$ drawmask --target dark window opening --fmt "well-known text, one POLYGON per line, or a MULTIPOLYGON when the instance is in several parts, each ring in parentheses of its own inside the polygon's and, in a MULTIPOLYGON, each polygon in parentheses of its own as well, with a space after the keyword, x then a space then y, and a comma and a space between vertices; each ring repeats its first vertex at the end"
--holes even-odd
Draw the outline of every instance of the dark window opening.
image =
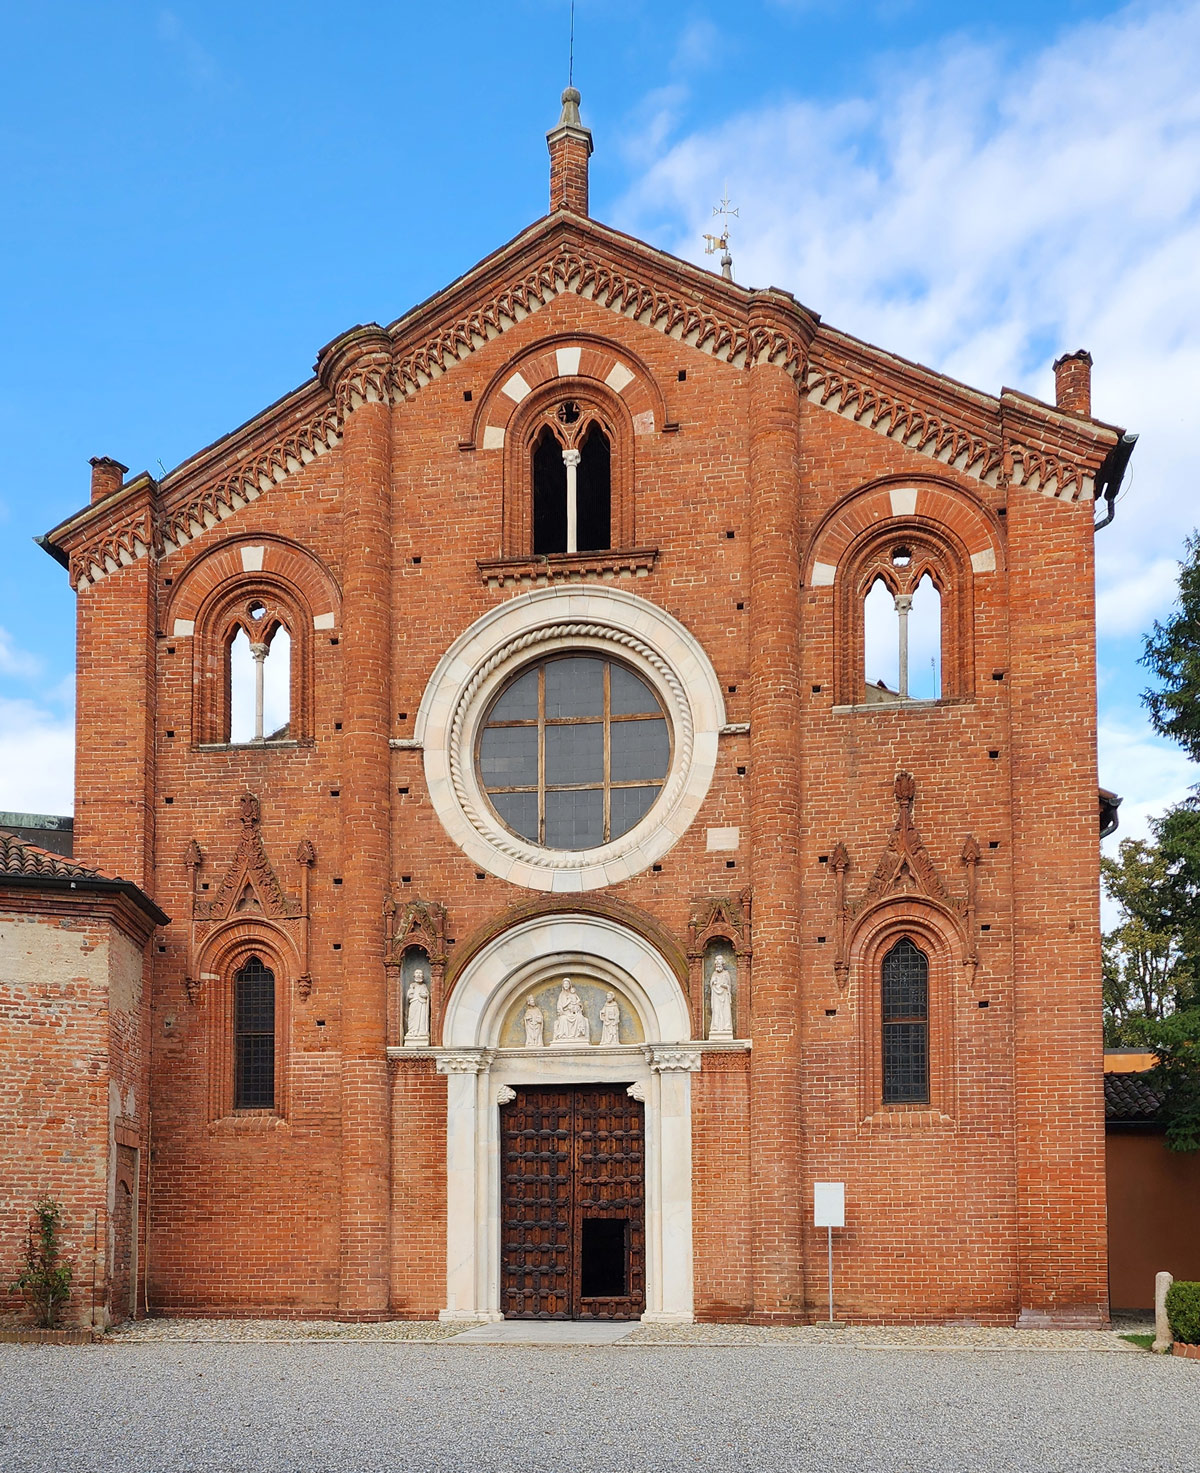
POLYGON ((538 437, 533 454, 533 511, 534 553, 540 555, 565 552, 567 546, 566 469, 562 456, 562 445, 547 425, 538 437))
POLYGON ((577 546, 579 551, 608 550, 611 545, 611 452, 608 438, 599 426, 593 423, 588 430, 581 446, 581 459, 577 474, 578 533, 577 546))
POLYGON ((628 1222, 622 1219, 606 1218, 583 1218, 581 1225, 581 1298, 619 1298, 628 1296, 628 1222))
POLYGON ((234 1034, 235 1078, 234 1109, 272 1109, 275 1104, 275 974, 256 956, 251 956, 234 977, 234 1034))
MULTIPOLYGON (((599 424, 593 421, 573 447, 565 446, 550 424, 543 427, 534 444, 532 455, 533 516, 533 550, 536 556, 606 550, 611 547, 611 450, 609 438, 599 424), (573 486, 575 515, 573 523, 569 512, 573 486)), ((564 403, 556 416, 569 433, 581 416, 577 405, 564 403)))
POLYGON ((882 1075, 884 1103, 927 1103, 929 1099, 928 1020, 928 958, 905 936, 885 956, 882 966, 882 1075))

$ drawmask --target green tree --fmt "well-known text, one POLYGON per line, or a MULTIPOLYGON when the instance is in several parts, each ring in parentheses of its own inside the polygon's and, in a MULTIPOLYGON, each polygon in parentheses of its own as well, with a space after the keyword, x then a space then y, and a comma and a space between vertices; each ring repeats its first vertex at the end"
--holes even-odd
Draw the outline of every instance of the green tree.
POLYGON ((1130 1030, 1131 1022, 1144 1019, 1159 1020, 1175 1012, 1190 994, 1190 973, 1177 936, 1164 910, 1170 881, 1166 859, 1158 846, 1142 840, 1126 839, 1119 844, 1119 859, 1101 859, 1102 880, 1106 894, 1120 907, 1121 922, 1103 936, 1103 981, 1105 1042, 1112 1047, 1139 1041, 1130 1030))
MULTIPOLYGON (((1168 811, 1155 825, 1158 865, 1144 895, 1148 908, 1141 913, 1152 934, 1170 938, 1170 981, 1174 992, 1162 1012, 1128 1016, 1122 1028, 1127 1037, 1153 1049, 1157 1057, 1156 1077, 1163 1090, 1168 1147, 1184 1151, 1200 1150, 1200 789, 1168 811)), ((1157 732, 1179 743, 1193 762, 1200 762, 1200 532, 1189 538, 1180 571, 1178 599, 1171 615, 1147 636, 1143 662, 1158 680, 1158 687, 1143 693, 1152 723, 1157 732)))
POLYGON ((1186 558, 1181 564, 1177 604, 1165 623, 1155 622, 1152 633, 1146 637, 1142 663, 1149 668, 1160 683, 1158 689, 1146 691, 1143 697, 1156 730, 1184 747, 1192 761, 1200 764, 1200 535, 1199 531, 1186 541, 1186 558))

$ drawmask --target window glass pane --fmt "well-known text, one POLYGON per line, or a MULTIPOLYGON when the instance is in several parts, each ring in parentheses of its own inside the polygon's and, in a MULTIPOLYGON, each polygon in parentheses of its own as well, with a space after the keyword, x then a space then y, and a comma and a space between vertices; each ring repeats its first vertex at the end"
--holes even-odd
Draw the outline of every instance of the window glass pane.
POLYGON ((883 1071, 883 1099, 885 1103, 922 1103, 928 1100, 927 1027, 926 1023, 896 1023, 884 1025, 882 1039, 883 1071))
POLYGON ((577 850, 594 847, 603 843, 603 789, 578 791, 552 791, 546 793, 546 827, 545 842, 547 847, 566 850, 577 850))
POLYGON ((538 713, 538 671, 534 669, 519 677, 503 692, 490 711, 488 718, 489 723, 520 720, 536 720, 538 713))
POLYGON ((274 1010, 275 1000, 274 975, 257 956, 252 956, 234 977, 234 1107, 241 1109, 268 1109, 274 1107, 274 1010))
POLYGON ((484 730, 480 744, 479 770, 485 787, 508 787, 536 785, 538 781, 537 747, 538 743, 538 730, 536 726, 490 727, 484 730))
POLYGON ((274 1035, 253 1034, 240 1036, 236 1039, 236 1066, 235 1109, 271 1109, 274 1105, 274 1035))
POLYGON ((539 842, 538 827, 538 799, 536 791, 519 793, 498 793, 490 795, 490 800, 504 823, 514 832, 535 843, 539 842))
POLYGON ((546 727, 545 781, 548 787, 569 784, 602 783, 604 776, 603 745, 604 726, 601 722, 546 727))
POLYGON ((614 839, 629 831, 648 811, 661 789, 656 786, 630 788, 613 788, 610 797, 610 839, 614 839))
POLYGON ((658 700, 648 683, 624 667, 614 663, 611 667, 611 684, 610 707, 612 715, 659 714, 661 708, 658 700))
POLYGON ((546 667, 546 720, 559 717, 599 716, 603 714, 603 678, 604 662, 598 659, 573 658, 550 661, 546 667))
POLYGON ((660 719, 614 722, 611 727, 610 777, 613 782, 645 780, 662 780, 666 774, 669 757, 669 744, 666 721, 660 719))
POLYGON ((903 938, 888 953, 884 959, 882 971, 882 1015, 884 1023, 898 1019, 924 1019, 927 1015, 928 965, 926 957, 908 938, 903 938))

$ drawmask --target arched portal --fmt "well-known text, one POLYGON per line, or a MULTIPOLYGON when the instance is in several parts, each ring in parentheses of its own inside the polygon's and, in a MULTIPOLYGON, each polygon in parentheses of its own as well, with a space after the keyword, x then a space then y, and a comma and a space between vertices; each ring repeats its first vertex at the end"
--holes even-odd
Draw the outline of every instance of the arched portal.
POLYGON ((665 957, 635 930, 605 916, 561 912, 524 921, 492 940, 467 962, 448 1001, 437 1068, 447 1076, 447 1299, 442 1319, 482 1321, 502 1319, 500 1110, 521 1092, 544 1087, 619 1087, 643 1105, 645 1137, 645 1320, 690 1323, 693 1308, 692 1253, 691 1075, 701 1067, 701 1047, 692 1041, 687 1003, 678 978, 665 957))

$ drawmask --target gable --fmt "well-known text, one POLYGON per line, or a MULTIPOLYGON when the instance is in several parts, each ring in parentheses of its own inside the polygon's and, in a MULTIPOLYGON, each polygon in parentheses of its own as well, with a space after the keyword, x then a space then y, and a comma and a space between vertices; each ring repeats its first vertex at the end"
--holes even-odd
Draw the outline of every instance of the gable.
POLYGON ((791 375, 804 399, 989 485, 1022 485, 1059 500, 1085 502, 1096 495, 1097 479, 1121 435, 1116 428, 1064 413, 1008 390, 990 397, 829 328, 785 291, 745 289, 589 220, 561 215, 542 220, 438 294, 384 329, 354 329, 320 351, 316 377, 252 421, 155 483, 145 475, 57 527, 42 542, 69 566, 72 583, 80 591, 149 553, 167 557, 338 445, 346 418, 365 402, 405 403, 489 343, 563 294, 572 293, 732 366, 771 364, 791 375), (354 340, 367 332, 387 348, 355 356, 354 340))

